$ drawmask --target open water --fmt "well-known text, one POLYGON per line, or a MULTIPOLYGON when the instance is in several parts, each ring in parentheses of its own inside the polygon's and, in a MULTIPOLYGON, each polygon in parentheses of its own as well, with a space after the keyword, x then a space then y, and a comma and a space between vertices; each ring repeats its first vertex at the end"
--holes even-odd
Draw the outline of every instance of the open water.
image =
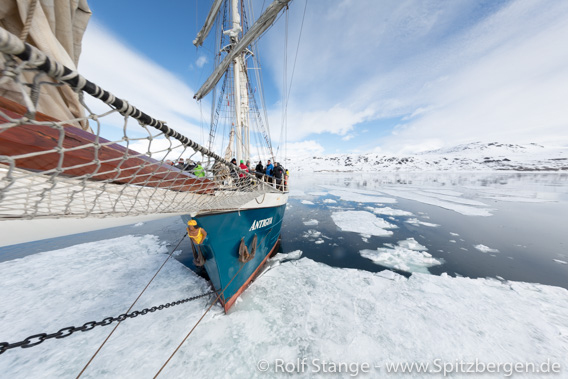
MULTIPOLYGON (((280 252, 286 253, 301 249, 304 256, 331 266, 354 268, 374 272, 390 269, 406 276, 416 271, 475 278, 484 277, 546 284, 568 288, 568 174, 557 173, 449 173, 414 174, 410 173, 379 173, 367 174, 345 173, 299 175, 291 181, 291 193, 283 225, 280 252), (369 235, 367 218, 337 224, 331 216, 345 212, 356 212, 363 217, 367 213, 394 225, 389 236, 369 235), (424 265, 411 260, 417 249, 393 249, 411 238, 427 253, 424 265), (380 259, 372 260, 364 256, 363 251, 374 253, 380 259), (428 265, 428 255, 438 264, 428 265)), ((43 251, 49 251, 79 244, 128 235, 152 234, 169 243, 172 249, 185 233, 184 225, 177 216, 154 221, 4 247, 0 248, 0 261, 10 260, 43 251)), ((192 256, 189 242, 186 238, 177 250, 176 259, 191 267, 192 256)))

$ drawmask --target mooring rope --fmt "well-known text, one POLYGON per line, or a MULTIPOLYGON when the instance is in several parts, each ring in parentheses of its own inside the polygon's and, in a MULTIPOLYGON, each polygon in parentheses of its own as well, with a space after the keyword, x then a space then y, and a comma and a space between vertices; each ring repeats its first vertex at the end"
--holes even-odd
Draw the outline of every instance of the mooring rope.
POLYGON ((183 339, 174 351, 162 366, 159 370, 154 377, 154 379, 157 378, 165 367, 189 337, 213 306, 213 305, 217 303, 228 287, 246 265, 246 263, 244 263, 237 272, 218 295, 216 299, 212 302, 208 308, 203 314, 200 319, 199 319, 188 333, 183 339))
MULTIPOLYGON (((185 230, 184 234, 176 246, 172 249, 170 253, 166 259, 138 296, 136 299, 125 313, 128 313, 134 306, 155 278, 165 265, 169 259, 173 256, 173 254, 179 246, 186 236, 185 230)), ((121 320, 117 324, 102 343, 90 359, 81 371, 77 376, 79 379, 81 376, 100 351, 121 323, 121 320)))

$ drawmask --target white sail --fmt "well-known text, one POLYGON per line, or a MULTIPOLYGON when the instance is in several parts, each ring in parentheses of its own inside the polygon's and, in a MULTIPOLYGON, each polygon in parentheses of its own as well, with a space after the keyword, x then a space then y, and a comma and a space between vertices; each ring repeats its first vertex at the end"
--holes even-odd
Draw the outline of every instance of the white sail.
POLYGON ((231 50, 225 57, 219 65, 196 93, 194 96, 195 99, 200 100, 212 90, 228 68, 237 55, 241 53, 273 23, 280 10, 290 2, 290 0, 275 0, 265 11, 243 37, 231 50))

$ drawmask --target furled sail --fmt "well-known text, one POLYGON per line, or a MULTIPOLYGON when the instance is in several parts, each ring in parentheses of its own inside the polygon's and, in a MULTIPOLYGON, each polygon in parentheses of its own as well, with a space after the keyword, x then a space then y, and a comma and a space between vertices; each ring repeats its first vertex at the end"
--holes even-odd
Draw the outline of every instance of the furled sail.
POLYGON ((205 23, 202 28, 199 32, 196 38, 193 43, 196 47, 201 46, 209 33, 214 23, 217 14, 222 4, 223 0, 215 0, 214 4, 213 4, 207 17, 205 23))
POLYGON ((212 90, 228 68, 237 55, 241 53, 271 25, 275 20, 280 10, 288 4, 291 0, 275 0, 265 11, 236 45, 231 50, 217 67, 211 75, 193 97, 199 101, 212 90))
MULTIPOLYGON (((53 59, 76 71, 81 51, 81 41, 89 20, 91 12, 86 0, 64 1, 42 0, 1 0, 0 5, 0 27, 18 36, 24 41, 44 52, 53 59)), ((41 89, 46 92, 44 96, 40 96, 36 110, 61 120, 78 119, 84 116, 84 111, 77 94, 69 87, 61 87, 45 86, 41 89)), ((23 99, 19 89, 5 82, 0 90, 0 96, 23 104, 23 99)), ((90 131, 87 121, 69 123, 90 131)), ((28 80, 32 78, 31 74, 23 73, 28 80)))

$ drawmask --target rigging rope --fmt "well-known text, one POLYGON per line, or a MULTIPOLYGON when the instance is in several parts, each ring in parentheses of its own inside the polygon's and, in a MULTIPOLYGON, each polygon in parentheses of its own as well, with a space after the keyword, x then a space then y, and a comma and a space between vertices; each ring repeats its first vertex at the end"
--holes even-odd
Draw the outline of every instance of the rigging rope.
MULTIPOLYGON (((283 114, 282 127, 284 135, 284 141, 287 141, 287 112, 292 86, 295 70, 296 65, 299 51, 300 43, 305 19, 308 0, 305 0, 305 4, 302 19, 296 50, 292 71, 290 79, 289 86, 285 87, 288 85, 285 81, 284 87, 288 91, 283 91, 285 94, 283 101, 283 114)), ((288 22, 286 17, 286 47, 287 45, 287 34, 288 22)), ((287 159, 287 152, 285 149, 285 162, 287 159)), ((285 65, 286 68, 286 62, 285 65)))
MULTIPOLYGON (((165 367, 189 337, 191 334, 214 305, 216 304, 224 293, 224 292, 241 271, 247 264, 249 262, 244 262, 239 269, 223 289, 224 290, 220 291, 216 299, 213 301, 205 312, 188 333, 174 351, 159 370, 154 377, 154 379, 157 378, 165 367)), ((265 235, 259 244, 262 244, 276 226, 272 226, 268 233, 265 235)), ((281 219, 278 223, 282 223, 281 219)))
POLYGON ((27 17, 23 28, 19 36, 21 41, 25 42, 28 36, 31 25, 36 8, 39 1, 40 0, 33 0, 29 7, 27 17))
MULTIPOLYGON (((183 236, 174 248, 173 248, 168 256, 138 296, 129 308, 125 313, 129 313, 130 311, 138 301, 153 281, 165 265, 169 259, 173 256, 173 254, 187 235, 185 231, 183 236)), ((97 355, 109 339, 121 323, 120 320, 116 326, 115 326, 102 343, 78 375, 77 378, 80 378, 81 376, 97 355)))
POLYGON ((154 379, 158 377, 165 367, 179 350, 192 333, 203 319, 213 306, 213 305, 217 303, 228 287, 246 265, 249 262, 242 264, 240 268, 223 289, 224 290, 220 291, 217 297, 210 305, 201 317, 183 339, 159 370, 154 377, 154 379))

